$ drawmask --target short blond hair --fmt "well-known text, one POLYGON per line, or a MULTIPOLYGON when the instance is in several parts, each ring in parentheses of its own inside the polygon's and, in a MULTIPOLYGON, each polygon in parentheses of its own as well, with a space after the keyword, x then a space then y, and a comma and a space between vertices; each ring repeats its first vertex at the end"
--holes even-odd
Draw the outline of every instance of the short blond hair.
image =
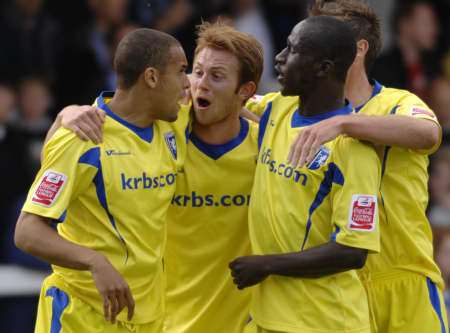
POLYGON ((258 86, 262 74, 264 58, 263 57, 263 50, 262 46, 257 39, 246 33, 238 31, 234 28, 219 21, 215 23, 204 22, 197 27, 197 44, 195 52, 196 57, 201 50, 207 47, 227 51, 236 56, 240 65, 239 78, 239 84, 243 84, 252 81, 258 86))

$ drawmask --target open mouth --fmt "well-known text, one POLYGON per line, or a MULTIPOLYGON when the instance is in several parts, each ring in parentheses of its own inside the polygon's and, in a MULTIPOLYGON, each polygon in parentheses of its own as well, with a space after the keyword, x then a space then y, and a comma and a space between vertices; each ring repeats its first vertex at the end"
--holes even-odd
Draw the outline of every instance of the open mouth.
POLYGON ((195 100, 197 101, 197 105, 202 108, 204 108, 208 107, 211 103, 211 102, 204 98, 199 97, 195 100))

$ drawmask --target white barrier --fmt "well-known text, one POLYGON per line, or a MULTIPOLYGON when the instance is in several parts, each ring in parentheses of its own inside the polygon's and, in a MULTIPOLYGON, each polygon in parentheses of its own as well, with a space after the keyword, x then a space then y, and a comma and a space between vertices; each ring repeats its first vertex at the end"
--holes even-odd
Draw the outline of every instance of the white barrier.
POLYGON ((30 296, 39 295, 42 282, 44 278, 51 273, 30 269, 15 265, 0 265, 0 297, 23 296, 30 296))

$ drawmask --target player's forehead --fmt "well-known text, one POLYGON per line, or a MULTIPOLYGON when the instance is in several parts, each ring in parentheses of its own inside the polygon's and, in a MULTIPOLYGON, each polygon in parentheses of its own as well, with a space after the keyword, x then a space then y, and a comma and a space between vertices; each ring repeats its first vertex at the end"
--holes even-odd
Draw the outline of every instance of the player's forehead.
POLYGON ((292 46, 296 45, 294 46, 298 45, 307 28, 307 24, 305 21, 301 21, 295 26, 294 27, 288 37, 288 41, 292 46))
POLYGON ((236 56, 232 53, 228 51, 209 47, 206 47, 199 51, 194 60, 194 67, 206 69, 220 69, 228 71, 233 70, 238 70, 239 66, 239 62, 236 56))
POLYGON ((167 63, 167 68, 171 67, 172 68, 188 67, 187 66, 188 64, 187 59, 185 53, 183 49, 180 45, 173 45, 170 49, 168 56, 169 59, 167 63))

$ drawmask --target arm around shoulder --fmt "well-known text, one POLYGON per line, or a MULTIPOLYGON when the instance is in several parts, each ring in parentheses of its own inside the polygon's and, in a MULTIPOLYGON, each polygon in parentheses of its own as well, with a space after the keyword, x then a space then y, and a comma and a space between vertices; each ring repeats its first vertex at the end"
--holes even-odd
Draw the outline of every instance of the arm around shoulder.
POLYGON ((371 142, 375 144, 391 146, 396 146, 407 149, 420 150, 429 150, 439 145, 441 140, 441 128, 436 122, 426 119, 400 115, 372 116, 358 114, 358 115, 345 116, 341 118, 342 133, 354 138, 371 142))

